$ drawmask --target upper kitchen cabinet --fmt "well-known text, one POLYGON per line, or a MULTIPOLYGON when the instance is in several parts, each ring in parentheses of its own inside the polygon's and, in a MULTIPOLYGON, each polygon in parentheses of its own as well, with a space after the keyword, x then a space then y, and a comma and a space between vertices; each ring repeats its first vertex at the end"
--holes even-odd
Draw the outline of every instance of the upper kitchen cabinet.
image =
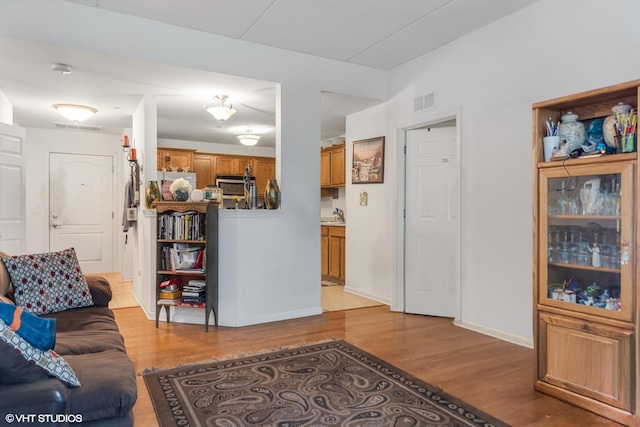
POLYGON ((193 158, 193 170, 196 174, 196 179, 199 187, 204 187, 208 185, 214 185, 216 177, 215 166, 216 157, 209 154, 194 153, 193 158))
POLYGON ((275 158, 261 157, 259 158, 253 158, 253 173, 256 178, 256 187, 260 198, 265 190, 268 179, 276 179, 276 167, 275 158))
POLYGON ((175 169, 182 171, 186 168, 189 170, 193 170, 193 156, 195 150, 185 149, 178 149, 158 148, 157 153, 157 170, 160 171, 164 170, 167 171, 171 171, 175 169))
POLYGON ((253 169, 252 159, 240 156, 235 156, 217 155, 216 158, 216 166, 215 164, 216 175, 244 175, 246 166, 250 164, 253 169))
POLYGON ((345 144, 342 144, 322 149, 321 154, 321 188, 327 188, 344 187, 346 182, 345 175, 345 144))

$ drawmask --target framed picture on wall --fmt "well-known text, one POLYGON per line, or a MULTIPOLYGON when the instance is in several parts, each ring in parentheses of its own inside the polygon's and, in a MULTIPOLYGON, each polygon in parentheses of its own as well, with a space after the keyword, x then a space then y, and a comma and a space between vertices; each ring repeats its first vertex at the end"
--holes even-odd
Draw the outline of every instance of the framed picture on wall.
POLYGON ((377 137, 353 142, 352 180, 352 184, 383 183, 384 173, 384 148, 385 136, 377 137))

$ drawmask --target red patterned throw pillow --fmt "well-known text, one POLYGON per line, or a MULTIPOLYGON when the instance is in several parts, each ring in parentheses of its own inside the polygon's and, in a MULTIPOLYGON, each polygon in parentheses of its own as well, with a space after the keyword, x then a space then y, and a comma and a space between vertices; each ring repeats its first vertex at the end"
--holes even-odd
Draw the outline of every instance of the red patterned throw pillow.
POLYGON ((13 282, 15 303, 26 311, 38 315, 62 311, 74 308, 94 305, 87 283, 81 270, 74 249, 70 248, 57 252, 6 257, 1 258, 13 282))

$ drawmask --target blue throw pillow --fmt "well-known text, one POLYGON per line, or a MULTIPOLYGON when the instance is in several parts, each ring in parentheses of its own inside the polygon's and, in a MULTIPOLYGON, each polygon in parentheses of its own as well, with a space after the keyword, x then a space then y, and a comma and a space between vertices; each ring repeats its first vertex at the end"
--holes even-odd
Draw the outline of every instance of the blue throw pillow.
POLYGON ((55 346, 56 332, 56 326, 55 319, 49 319, 41 318, 25 311, 21 308, 16 306, 8 299, 0 296, 0 318, 14 331, 18 333, 28 342, 40 350, 47 350, 51 349, 55 346))

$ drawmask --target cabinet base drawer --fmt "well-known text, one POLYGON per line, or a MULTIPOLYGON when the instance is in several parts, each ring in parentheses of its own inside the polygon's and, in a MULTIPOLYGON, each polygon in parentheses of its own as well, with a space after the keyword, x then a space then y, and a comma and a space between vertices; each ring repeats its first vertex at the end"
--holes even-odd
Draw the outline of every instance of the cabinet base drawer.
POLYGON ((562 316, 539 313, 538 380, 604 403, 611 406, 629 411, 633 410, 632 397, 634 388, 633 361, 633 331, 604 325, 600 325, 562 316))

